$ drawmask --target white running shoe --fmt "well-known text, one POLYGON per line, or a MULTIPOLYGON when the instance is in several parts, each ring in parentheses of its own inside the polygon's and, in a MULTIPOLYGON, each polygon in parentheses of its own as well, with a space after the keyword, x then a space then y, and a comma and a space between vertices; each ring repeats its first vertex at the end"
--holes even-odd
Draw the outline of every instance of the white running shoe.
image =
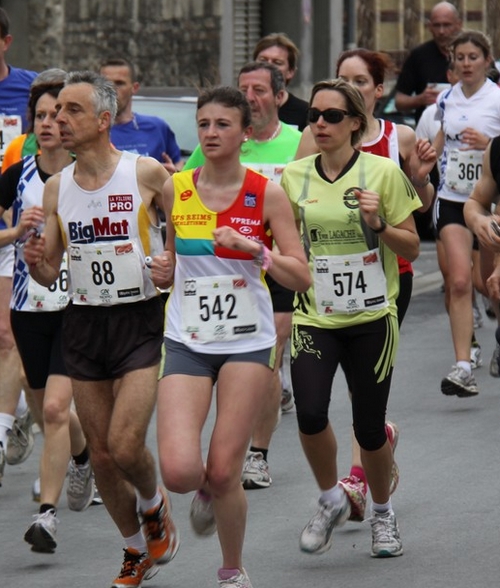
POLYGON ((24 540, 31 545, 31 551, 43 553, 53 553, 57 545, 56 536, 57 525, 59 521, 56 516, 54 508, 40 514, 34 515, 34 521, 24 535, 24 540))
POLYGON ((34 446, 34 437, 32 427, 33 422, 30 410, 28 409, 23 416, 16 418, 12 429, 8 435, 8 441, 6 455, 6 462, 10 465, 16 465, 24 462, 32 453, 34 446))
POLYGON ((443 394, 450 396, 455 395, 459 397, 469 397, 478 395, 478 388, 474 376, 470 374, 464 369, 456 365, 454 365, 449 375, 441 381, 441 390, 443 394))
POLYGON ((216 525, 213 508, 212 497, 199 491, 197 491, 191 503, 190 510, 190 521, 193 531, 200 536, 209 536, 215 533, 216 529, 216 525))
POLYGON ((269 473, 269 467, 261 452, 256 452, 248 451, 246 457, 242 473, 242 484, 245 489, 252 489, 267 488, 273 483, 269 473))
POLYGON ((403 548, 395 515, 393 511, 389 511, 385 513, 379 513, 373 512, 370 520, 372 532, 372 543, 371 556, 379 558, 399 556, 403 554, 403 548))
POLYGON ((83 511, 91 504, 94 496, 94 482, 92 469, 89 461, 82 465, 76 464, 72 458, 69 465, 67 492, 67 500, 69 509, 75 511, 83 511))
POLYGON ((341 503, 334 505, 324 502, 320 498, 318 510, 310 520, 302 532, 299 544, 302 551, 308 553, 320 554, 330 549, 332 540, 332 532, 334 528, 341 526, 348 520, 351 510, 350 503, 344 491, 341 503))
POLYGON ((470 353, 470 357, 471 369, 477 369, 483 365, 481 354, 481 349, 480 345, 476 342, 471 346, 470 353))
POLYGON ((240 573, 225 580, 218 578, 218 582, 219 588, 253 588, 249 578, 244 568, 240 573))

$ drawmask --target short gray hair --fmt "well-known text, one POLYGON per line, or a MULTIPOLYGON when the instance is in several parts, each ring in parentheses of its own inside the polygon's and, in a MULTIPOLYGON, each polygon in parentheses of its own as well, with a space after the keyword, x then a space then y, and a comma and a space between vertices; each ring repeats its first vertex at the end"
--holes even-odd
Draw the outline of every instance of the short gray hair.
POLYGON ((110 112, 112 123, 117 115, 117 94, 113 83, 108 81, 106 78, 92 71, 75 71, 68 74, 65 80, 65 87, 73 84, 86 83, 92 86, 93 90, 93 99, 96 115, 100 115, 101 113, 106 111, 110 112))

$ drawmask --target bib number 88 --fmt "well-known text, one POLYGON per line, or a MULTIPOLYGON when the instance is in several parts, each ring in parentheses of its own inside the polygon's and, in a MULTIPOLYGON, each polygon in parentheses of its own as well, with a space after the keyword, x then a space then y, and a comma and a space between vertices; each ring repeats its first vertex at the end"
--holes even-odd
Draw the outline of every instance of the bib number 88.
POLYGON ((111 262, 107 261, 102 262, 102 264, 94 260, 91 264, 92 275, 92 279, 95 285, 98 286, 102 285, 104 283, 108 285, 112 285, 115 281, 115 277, 113 273, 113 268, 111 262))

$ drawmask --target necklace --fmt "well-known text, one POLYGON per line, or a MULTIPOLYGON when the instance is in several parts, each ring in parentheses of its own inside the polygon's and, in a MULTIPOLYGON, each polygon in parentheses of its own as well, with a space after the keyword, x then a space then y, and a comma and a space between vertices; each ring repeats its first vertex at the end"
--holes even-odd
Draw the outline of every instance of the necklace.
POLYGON ((263 139, 254 139, 252 140, 256 143, 262 143, 269 142, 276 138, 281 130, 281 122, 279 121, 277 126, 273 133, 269 138, 263 139))

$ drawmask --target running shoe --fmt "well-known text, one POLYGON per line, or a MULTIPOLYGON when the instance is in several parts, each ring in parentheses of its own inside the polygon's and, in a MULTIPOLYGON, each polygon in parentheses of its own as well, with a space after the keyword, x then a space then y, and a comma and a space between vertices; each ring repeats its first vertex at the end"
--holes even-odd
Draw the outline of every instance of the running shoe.
POLYGON ((269 466, 267 462, 264 458, 262 452, 256 452, 248 451, 246 457, 241 478, 244 489, 252 489, 267 488, 273 483, 269 472, 269 466))
POLYGON ((124 548, 124 560, 119 574, 112 584, 111 588, 137 588, 141 586, 143 580, 149 580, 158 573, 159 569, 152 561, 146 552, 142 553, 132 548, 124 548))
POLYGON ((489 371, 491 376, 496 378, 500 377, 500 344, 497 342, 490 362, 489 371))
POLYGON ((34 447, 34 437, 32 427, 33 421, 29 408, 22 417, 16 418, 12 429, 9 433, 6 455, 6 462, 10 465, 14 465, 22 463, 31 455, 34 447))
POLYGON ((76 464, 72 458, 70 461, 68 473, 67 500, 69 509, 75 511, 83 511, 91 504, 94 494, 94 480, 91 465, 89 461, 82 465, 76 464))
POLYGON ((283 388, 282 390, 281 405, 281 410, 284 414, 285 413, 291 410, 294 406, 294 400, 293 395, 291 390, 283 388))
POLYGON ((294 400, 292 391, 291 386, 289 382, 283 367, 281 367, 279 372, 280 376, 280 380, 282 385, 281 410, 284 413, 289 411, 293 408, 294 404, 294 400))
POLYGON ((471 347, 470 352, 470 361, 472 369, 477 369, 483 365, 481 354, 481 348, 478 342, 474 342, 471 347))
POLYGON ((399 468, 394 458, 394 454, 398 443, 399 437, 399 429, 397 425, 391 421, 387 421, 385 425, 386 433, 393 452, 393 464, 391 472, 390 491, 391 496, 394 493, 399 483, 399 468))
POLYGON ((54 509, 50 509, 43 513, 34 515, 34 521, 24 535, 24 540, 33 547, 30 549, 35 552, 44 553, 54 553, 57 545, 56 538, 57 525, 59 522, 54 509))
POLYGON ((231 577, 228 579, 221 579, 219 574, 218 582, 219 588, 253 588, 249 578, 245 570, 244 569, 236 575, 231 577))
POLYGON ((36 502, 40 502, 41 496, 41 484, 39 476, 34 482, 32 488, 32 500, 36 502))
POLYGON ((395 515, 393 511, 388 511, 385 513, 379 513, 373 512, 370 519, 372 534, 372 541, 371 556, 379 558, 399 556, 403 554, 403 548, 395 515))
POLYGON ((478 395, 478 388, 474 376, 459 366, 455 365, 449 375, 441 381, 441 389, 442 393, 449 396, 454 395, 461 397, 469 397, 478 395))
POLYGON ((364 519, 366 504, 367 487, 364 481, 354 475, 350 475, 342 479, 338 482, 345 492, 350 503, 350 514, 348 520, 355 522, 362 522, 364 519))
POLYGON ((0 487, 2 484, 6 460, 5 453, 5 451, 2 443, 0 443, 0 487))
POLYGON ((162 487, 161 492, 163 497, 159 506, 140 513, 142 520, 142 525, 148 548, 149 555, 155 564, 162 565, 166 564, 173 559, 179 547, 179 534, 174 523, 171 518, 170 513, 171 509, 169 497, 162 487))
POLYGON ((341 526, 347 521, 350 515, 350 503, 346 494, 344 492, 340 505, 333 505, 325 502, 320 499, 318 510, 310 520, 302 532, 300 539, 300 549, 304 552, 309 553, 320 554, 328 550, 331 546, 333 528, 341 526))
POLYGON ((190 510, 190 521, 193 531, 200 536, 209 536, 215 533, 216 529, 216 525, 213 508, 212 497, 204 492, 197 491, 191 503, 190 510))

